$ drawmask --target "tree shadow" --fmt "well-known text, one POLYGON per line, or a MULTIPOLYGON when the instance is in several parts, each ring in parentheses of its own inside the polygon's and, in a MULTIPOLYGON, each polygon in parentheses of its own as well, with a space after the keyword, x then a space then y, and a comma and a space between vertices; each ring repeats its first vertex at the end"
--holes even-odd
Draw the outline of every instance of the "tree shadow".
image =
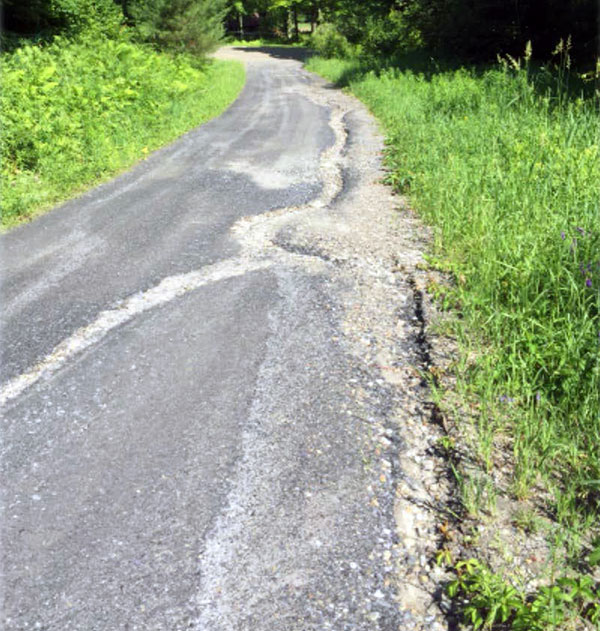
MULTIPOLYGON (((370 73, 377 75, 387 72, 410 73, 417 75, 426 81, 431 81, 435 76, 454 72, 460 70, 466 71, 471 76, 480 78, 491 71, 501 69, 501 65, 498 61, 478 62, 447 56, 443 57, 426 50, 418 50, 387 57, 368 57, 354 59, 349 63, 335 83, 336 87, 344 88, 356 81, 360 80, 370 73)), ((515 75, 519 72, 526 73, 528 82, 533 88, 537 96, 547 98, 557 104, 580 99, 597 99, 597 91, 600 85, 598 81, 585 81, 575 69, 565 72, 556 61, 539 62, 534 60, 526 68, 523 60, 521 71, 507 70, 510 74, 515 75)))
POLYGON ((417 50, 400 54, 382 57, 376 56, 370 56, 360 57, 351 61, 341 74, 336 83, 336 87, 347 87, 353 82, 370 73, 378 75, 388 71, 394 71, 400 73, 409 72, 420 76, 429 82, 435 75, 458 69, 464 64, 449 58, 436 58, 426 50, 417 50))
POLYGON ((253 52, 260 52, 276 59, 293 60, 304 62, 316 53, 312 49, 295 46, 275 46, 251 46, 253 47, 235 46, 231 48, 234 50, 252 53, 253 52))

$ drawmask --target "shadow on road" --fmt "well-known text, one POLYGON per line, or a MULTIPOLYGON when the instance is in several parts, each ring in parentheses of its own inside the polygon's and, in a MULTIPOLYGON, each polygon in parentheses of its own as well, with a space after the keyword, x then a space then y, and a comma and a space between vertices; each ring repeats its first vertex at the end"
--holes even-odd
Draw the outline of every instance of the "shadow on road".
POLYGON ((286 46, 259 46, 255 47, 233 46, 232 50, 247 52, 259 52, 278 59, 290 59, 304 62, 311 56, 315 54, 313 50, 306 48, 286 46))

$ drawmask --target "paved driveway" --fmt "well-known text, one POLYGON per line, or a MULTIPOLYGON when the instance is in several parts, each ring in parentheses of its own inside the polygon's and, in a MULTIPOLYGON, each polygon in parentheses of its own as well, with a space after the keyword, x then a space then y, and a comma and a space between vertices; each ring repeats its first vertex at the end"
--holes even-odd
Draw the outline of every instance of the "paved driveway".
POLYGON ((392 268, 419 256, 410 240, 392 230, 393 203, 378 179, 381 144, 369 115, 358 104, 306 72, 285 50, 222 52, 246 60, 248 84, 228 112, 154 154, 131 171, 1 238, 3 273, 2 306, 2 574, 3 628, 94 631, 138 630, 279 631, 396 629, 399 621, 394 584, 394 456, 401 442, 391 418, 412 363, 401 321, 410 321, 410 289, 397 281, 392 268))

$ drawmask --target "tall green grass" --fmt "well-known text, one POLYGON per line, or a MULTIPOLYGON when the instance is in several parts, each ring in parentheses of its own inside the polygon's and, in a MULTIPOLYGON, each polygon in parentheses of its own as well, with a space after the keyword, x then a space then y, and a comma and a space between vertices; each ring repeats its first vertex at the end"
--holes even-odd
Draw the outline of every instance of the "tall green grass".
POLYGON ((485 70, 442 70, 431 67, 425 72, 394 68, 370 70, 358 62, 312 58, 307 67, 351 89, 379 118, 387 135, 387 160, 392 184, 407 194, 422 217, 435 228, 435 253, 457 277, 456 297, 464 317, 459 324, 464 356, 477 359, 463 366, 465 396, 479 408, 481 450, 488 467, 494 466, 493 443, 498 435, 510 436, 514 458, 513 492, 520 498, 529 495, 540 483, 555 497, 551 507, 562 523, 587 522, 600 517, 600 121, 598 97, 577 98, 566 92, 566 65, 555 78, 541 72, 534 74, 514 61, 485 70))
POLYGON ((2 56, 3 89, 0 98, 0 121, 2 125, 2 224, 11 225, 142 159, 152 150, 220 113, 237 96, 244 82, 244 67, 234 62, 213 61, 199 68, 186 57, 175 58, 129 42, 86 35, 72 41, 57 37, 50 46, 26 45, 2 56))

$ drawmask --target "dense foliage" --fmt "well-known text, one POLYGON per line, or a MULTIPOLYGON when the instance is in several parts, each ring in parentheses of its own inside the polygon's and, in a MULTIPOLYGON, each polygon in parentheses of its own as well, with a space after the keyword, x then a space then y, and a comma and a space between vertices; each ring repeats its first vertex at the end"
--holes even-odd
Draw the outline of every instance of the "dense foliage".
POLYGON ((226 0, 120 0, 127 20, 134 28, 139 38, 152 43, 159 48, 180 51, 186 51, 201 56, 215 48, 223 34, 223 23, 226 13, 226 0))
POLYGON ((248 26, 248 18, 254 16, 259 20, 253 20, 250 25, 252 34, 265 37, 274 36, 278 39, 292 37, 298 40, 299 34, 299 25, 301 20, 309 22, 312 30, 318 21, 320 8, 323 3, 318 0, 227 0, 229 30, 232 34, 243 37, 248 26))
POLYGON ((409 24, 420 31, 425 42, 431 47, 441 49, 449 53, 465 55, 476 58, 494 58, 499 53, 521 54, 527 42, 531 41, 534 54, 541 58, 547 58, 561 39, 565 41, 570 37, 574 46, 571 54, 582 60, 594 61, 598 53, 598 3, 594 0, 547 0, 541 4, 538 0, 517 0, 510 2, 499 0, 413 0, 403 3, 398 10, 404 13, 409 24))
POLYGON ((353 45, 360 45, 365 53, 372 55, 391 55, 419 45, 448 54, 476 59, 495 59, 497 54, 521 55, 527 42, 531 40, 534 56, 546 60, 561 39, 565 41, 570 37, 573 44, 571 56, 584 63, 593 64, 598 51, 598 6, 596 0, 549 0, 541 4, 538 0, 477 0, 364 0, 360 2, 353 0, 228 0, 229 15, 240 17, 255 13, 260 16, 263 32, 270 29, 287 35, 290 23, 294 23, 297 35, 298 17, 314 25, 318 23, 330 23, 353 45))
POLYGON ((145 157, 148 152, 218 113, 235 98, 243 83, 243 69, 235 63, 215 62, 198 69, 184 56, 175 58, 125 40, 111 39, 88 33, 71 40, 58 36, 47 46, 24 45, 2 58, 3 91, 0 100, 0 121, 2 128, 2 223, 9 224, 65 197, 82 187, 105 177, 145 157))
POLYGON ((25 3, 20 0, 5 0, 3 4, 3 17, 5 30, 11 38, 23 37, 47 40, 57 34, 72 36, 91 31, 112 37, 123 36, 125 25, 132 28, 126 34, 138 40, 150 42, 157 48, 188 52, 201 57, 216 47, 223 34, 223 22, 226 12, 226 0, 31 0, 25 3))
POLYGON ((206 54, 217 46, 222 36, 227 0, 18 0, 5 0, 2 7, 4 24, 2 64, 3 84, 1 99, 2 146, 3 224, 11 224, 143 158, 149 151, 220 112, 236 96, 243 82, 243 70, 238 65, 206 61, 206 54))
POLYGON ((118 29, 122 21, 122 14, 117 4, 112 0, 29 0, 25 3, 21 0, 4 0, 2 5, 3 25, 6 31, 22 37, 47 37, 53 34, 62 33, 76 34, 91 28, 101 32, 114 34, 118 29))

